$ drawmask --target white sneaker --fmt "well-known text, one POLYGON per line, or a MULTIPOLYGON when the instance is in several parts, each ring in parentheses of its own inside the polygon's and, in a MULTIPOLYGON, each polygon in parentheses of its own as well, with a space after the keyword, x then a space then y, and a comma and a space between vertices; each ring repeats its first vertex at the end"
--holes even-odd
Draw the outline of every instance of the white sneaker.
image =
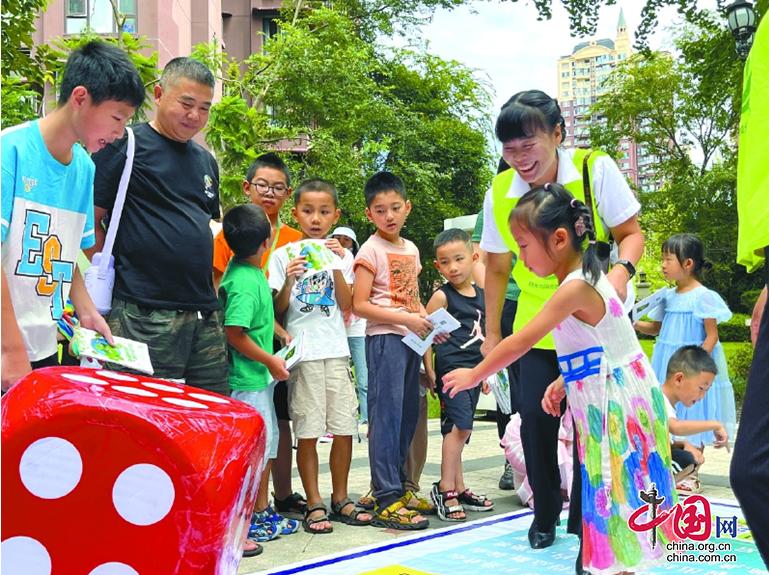
POLYGON ((318 441, 321 443, 329 443, 333 441, 333 435, 331 434, 327 434, 324 436, 320 437, 318 441))

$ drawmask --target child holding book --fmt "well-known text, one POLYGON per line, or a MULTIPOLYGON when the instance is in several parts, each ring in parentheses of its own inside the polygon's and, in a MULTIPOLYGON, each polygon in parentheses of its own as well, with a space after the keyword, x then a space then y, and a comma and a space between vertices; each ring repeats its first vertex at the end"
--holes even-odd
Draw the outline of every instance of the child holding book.
POLYGON ((337 191, 331 183, 318 178, 302 182, 295 190, 292 212, 302 231, 303 239, 275 250, 269 266, 269 282, 273 295, 275 314, 285 314, 286 329, 293 339, 305 332, 305 350, 302 361, 292 370, 288 383, 288 403, 295 436, 298 440, 297 463, 307 497, 303 525, 306 532, 317 534, 329 533, 334 531, 329 519, 356 526, 369 525, 372 517, 348 498, 347 483, 352 454, 352 436, 357 433, 357 402, 349 364, 349 351, 342 312, 350 310, 353 256, 334 239, 325 239, 340 214, 337 191), (319 491, 317 441, 328 433, 333 435, 330 462, 332 481, 331 508, 333 513, 329 516, 319 491), (336 254, 339 260, 329 265, 321 265, 322 256, 317 255, 325 246, 336 254))
MULTIPOLYGON (((441 467, 441 479, 433 485, 430 495, 440 520, 460 522, 466 519, 465 510, 478 511, 491 511, 494 504, 482 495, 476 495, 465 486, 462 470, 462 452, 472 433, 474 415, 481 389, 477 387, 461 392, 452 397, 443 390, 442 377, 454 369, 462 367, 474 367, 484 359, 479 349, 484 339, 485 317, 485 306, 483 290, 472 283, 474 265, 478 258, 473 252, 470 235, 459 229, 450 229, 440 233, 434 242, 435 258, 434 265, 448 282, 436 290, 427 305, 427 313, 432 314, 442 307, 462 325, 451 333, 451 337, 435 347, 436 385, 441 407, 441 432, 443 436, 441 467)), ((483 390, 487 395, 490 390, 484 381, 483 390)))
MULTIPOLYGON (((231 398, 245 402, 255 408, 263 418, 266 430, 265 463, 255 505, 255 512, 269 510, 268 491, 270 471, 278 450, 278 426, 273 402, 274 380, 285 380, 289 375, 285 368, 285 360, 271 354, 274 318, 269 287, 261 265, 262 256, 270 247, 273 236, 267 216, 261 208, 251 203, 235 207, 226 214, 223 220, 223 233, 234 254, 223 275, 219 291, 219 300, 224 312, 224 327, 229 349, 229 384, 232 390, 231 398)), ((294 533, 299 527, 295 521, 284 519, 270 512, 270 523, 254 521, 248 535, 258 541, 267 541, 283 533, 294 533)), ((247 543, 247 553, 256 554, 252 544, 247 543)))

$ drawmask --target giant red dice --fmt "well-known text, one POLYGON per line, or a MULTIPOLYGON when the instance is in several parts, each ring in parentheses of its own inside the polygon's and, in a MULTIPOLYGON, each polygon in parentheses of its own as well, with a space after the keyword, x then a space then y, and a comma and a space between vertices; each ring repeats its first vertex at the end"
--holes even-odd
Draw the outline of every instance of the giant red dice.
POLYGON ((2 398, 2 512, 0 554, 3 575, 236 575, 264 461, 265 431, 261 416, 247 404, 190 387, 145 377, 88 369, 60 367, 32 371, 2 398))

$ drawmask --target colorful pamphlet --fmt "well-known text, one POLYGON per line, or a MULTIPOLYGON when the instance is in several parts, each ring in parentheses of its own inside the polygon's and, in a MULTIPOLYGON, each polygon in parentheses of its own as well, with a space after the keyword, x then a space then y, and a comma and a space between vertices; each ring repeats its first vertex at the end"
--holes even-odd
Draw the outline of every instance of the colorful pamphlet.
POLYGON ((449 333, 460 327, 460 323, 444 308, 440 308, 432 314, 428 315, 426 319, 432 323, 433 329, 428 335, 422 338, 411 331, 401 340, 410 348, 420 355, 423 355, 432 344, 436 335, 441 334, 449 333))
POLYGON ((507 369, 502 369, 501 371, 491 376, 486 380, 496 400, 498 406, 503 414, 511 414, 512 410, 511 405, 510 384, 507 369))
POLYGON ((293 260, 299 257, 305 257, 307 262, 307 269, 305 273, 313 273, 326 270, 342 269, 342 259, 336 254, 328 248, 323 240, 305 239, 286 245, 286 250, 289 261, 293 260))
POLYGON ((92 330, 77 326, 75 330, 73 342, 73 350, 76 355, 88 357, 103 362, 108 362, 130 368, 148 374, 153 374, 153 369, 147 344, 124 338, 114 336, 115 347, 110 346, 106 339, 100 334, 92 330))
POLYGON ((290 343, 275 353, 275 356, 285 359, 286 363, 286 370, 290 371, 295 366, 302 361, 305 353, 305 336, 306 332, 303 330, 298 337, 294 338, 290 343))

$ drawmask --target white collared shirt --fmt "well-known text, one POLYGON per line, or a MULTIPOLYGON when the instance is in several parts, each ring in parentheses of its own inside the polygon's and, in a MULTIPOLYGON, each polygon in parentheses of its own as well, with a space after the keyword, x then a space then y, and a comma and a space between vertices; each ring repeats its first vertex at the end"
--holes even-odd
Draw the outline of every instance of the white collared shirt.
MULTIPOLYGON (((614 227, 625 222, 640 210, 640 205, 616 164, 609 156, 601 155, 595 159, 591 176, 591 189, 599 216, 605 228, 614 227)), ((493 211, 493 194, 490 187, 484 198, 484 222, 480 248, 491 253, 509 253, 510 249, 498 231, 493 211)), ((581 179, 581 170, 577 170, 573 162, 573 150, 566 150, 559 147, 557 151, 558 155, 558 165, 557 182, 563 184, 581 179)), ((510 198, 521 197, 532 188, 516 172, 506 197, 510 198)))

